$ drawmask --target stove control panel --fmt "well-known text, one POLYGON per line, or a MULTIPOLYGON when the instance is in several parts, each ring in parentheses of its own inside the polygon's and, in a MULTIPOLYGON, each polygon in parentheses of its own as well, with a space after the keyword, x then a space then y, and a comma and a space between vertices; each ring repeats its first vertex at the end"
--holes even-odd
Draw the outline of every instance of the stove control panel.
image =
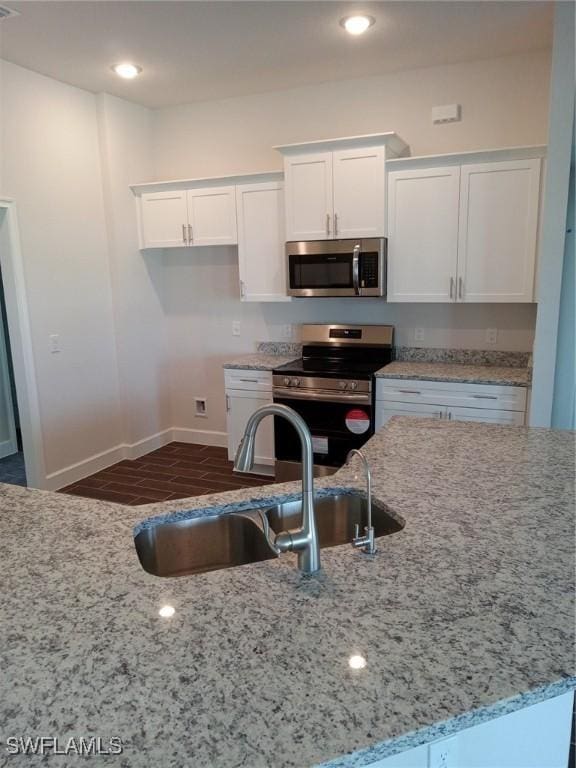
POLYGON ((273 386, 276 388, 300 388, 307 391, 335 391, 353 393, 370 393, 372 390, 372 384, 371 380, 359 380, 306 376, 302 377, 274 374, 273 379, 273 386))

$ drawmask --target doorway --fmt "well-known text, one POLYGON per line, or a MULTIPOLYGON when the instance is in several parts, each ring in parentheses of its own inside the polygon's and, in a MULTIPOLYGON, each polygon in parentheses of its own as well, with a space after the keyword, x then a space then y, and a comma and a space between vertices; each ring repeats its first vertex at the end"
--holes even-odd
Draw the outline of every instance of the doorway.
POLYGON ((16 389, 9 333, 2 271, 0 265, 0 483, 7 483, 23 486, 27 485, 19 414, 18 410, 16 389))
POLYGON ((0 198, 0 373, 0 482, 39 488, 46 488, 46 481, 41 424, 29 317, 22 254, 20 244, 16 206, 13 200, 0 198))

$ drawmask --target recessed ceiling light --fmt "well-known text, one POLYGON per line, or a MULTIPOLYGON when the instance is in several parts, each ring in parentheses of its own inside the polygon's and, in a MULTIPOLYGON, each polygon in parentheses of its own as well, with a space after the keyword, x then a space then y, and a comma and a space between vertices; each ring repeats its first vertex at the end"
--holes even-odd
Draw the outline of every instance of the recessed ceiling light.
POLYGON ((340 20, 340 24, 345 28, 347 32, 353 35, 358 35, 362 34, 375 23, 375 19, 371 16, 365 15, 353 15, 351 16, 345 17, 340 20))
POLYGON ((161 607, 158 612, 162 618, 171 618, 175 613, 175 609, 172 605, 166 604, 161 607))
POLYGON ((142 71, 142 67, 131 63, 125 62, 126 63, 121 63, 111 66, 112 70, 119 76, 125 79, 132 79, 139 75, 142 71))

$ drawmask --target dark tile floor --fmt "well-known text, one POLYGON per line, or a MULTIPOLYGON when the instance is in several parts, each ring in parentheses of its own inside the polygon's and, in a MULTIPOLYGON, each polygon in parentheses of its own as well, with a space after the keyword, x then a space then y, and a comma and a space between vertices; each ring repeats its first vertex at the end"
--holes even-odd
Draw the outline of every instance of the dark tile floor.
POLYGON ((13 484, 26 487, 27 485, 23 453, 19 452, 10 456, 0 459, 0 482, 5 483, 13 484))
POLYGON ((232 462, 228 461, 226 448, 174 442, 135 460, 125 460, 63 489, 59 492, 131 505, 145 504, 268 484, 274 482, 274 478, 257 475, 236 474, 232 472, 232 462))

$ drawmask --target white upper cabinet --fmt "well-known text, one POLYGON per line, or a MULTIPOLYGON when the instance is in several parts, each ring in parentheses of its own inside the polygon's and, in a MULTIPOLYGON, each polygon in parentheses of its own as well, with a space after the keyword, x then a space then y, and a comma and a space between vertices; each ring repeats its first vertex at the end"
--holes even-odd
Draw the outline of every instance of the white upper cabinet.
POLYGON ((284 156, 286 207, 286 241, 321 240, 385 236, 386 201, 385 162, 387 157, 396 157, 407 150, 407 146, 394 132, 276 147, 284 156))
MULTIPOLYGON (((427 161, 422 168, 415 167, 422 159, 391 162, 388 178, 388 302, 533 302, 539 206, 541 160, 537 157, 520 158, 470 164, 452 162, 442 167, 431 167, 427 161)), ((515 154, 511 151, 495 151, 492 155, 515 154)))
POLYGON ((187 228, 188 222, 186 190, 174 190, 170 191, 143 193, 140 200, 141 248, 161 248, 182 247, 187 244, 188 233, 187 228))
POLYGON ((226 187, 196 188, 187 190, 188 223, 188 244, 198 246, 236 244, 237 240, 236 213, 235 186, 224 186, 226 187))
POLYGON ((534 280, 537 240, 540 176, 540 159, 479 164, 462 167, 458 258, 459 300, 467 302, 532 302, 534 295, 534 280))
POLYGON ((243 301, 289 301, 286 290, 286 274, 284 236, 284 185, 282 180, 262 183, 238 185, 236 189, 238 228, 238 247, 241 288, 241 297, 243 301))
POLYGON ((385 236, 385 152, 383 146, 375 147, 338 150, 333 153, 333 174, 334 238, 375 237, 385 236))
POLYGON ((140 248, 167 248, 193 246, 220 245, 235 244, 237 240, 236 219, 235 186, 224 186, 143 192, 139 198, 140 248))
POLYGON ((332 152, 323 152, 287 158, 285 164, 286 194, 286 240, 312 240, 331 239, 333 235, 333 199, 332 152))
POLYGON ((408 170, 392 172, 388 175, 388 244, 389 260, 388 283, 388 302, 448 302, 454 299, 456 288, 458 232, 458 212, 460 173, 459 166, 418 170, 408 170))

